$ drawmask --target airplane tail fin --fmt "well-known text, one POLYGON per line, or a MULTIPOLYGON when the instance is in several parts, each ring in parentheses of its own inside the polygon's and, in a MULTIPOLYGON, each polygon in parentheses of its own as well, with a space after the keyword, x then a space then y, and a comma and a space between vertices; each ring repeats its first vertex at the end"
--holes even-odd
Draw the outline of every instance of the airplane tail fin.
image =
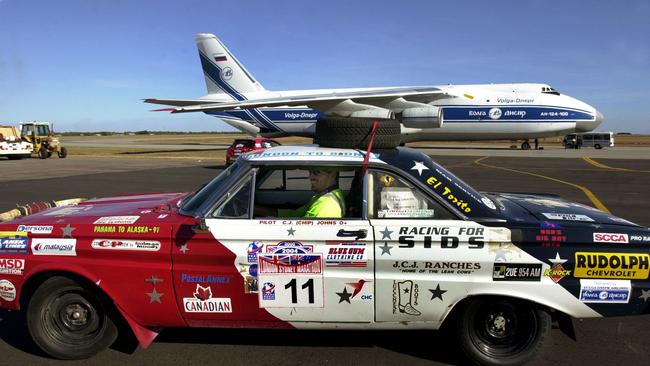
POLYGON ((207 33, 199 33, 195 37, 207 88, 209 94, 226 94, 237 100, 246 100, 242 93, 265 91, 264 87, 258 82, 230 52, 215 35, 207 33))

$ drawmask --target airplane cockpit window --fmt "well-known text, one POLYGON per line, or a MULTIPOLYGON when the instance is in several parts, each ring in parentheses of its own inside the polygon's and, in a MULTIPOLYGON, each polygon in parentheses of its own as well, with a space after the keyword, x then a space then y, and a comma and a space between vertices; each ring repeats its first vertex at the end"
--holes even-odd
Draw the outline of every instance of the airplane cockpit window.
POLYGON ((556 90, 553 88, 549 86, 545 86, 543 87, 542 88, 542 93, 546 94, 559 95, 561 94, 556 90))

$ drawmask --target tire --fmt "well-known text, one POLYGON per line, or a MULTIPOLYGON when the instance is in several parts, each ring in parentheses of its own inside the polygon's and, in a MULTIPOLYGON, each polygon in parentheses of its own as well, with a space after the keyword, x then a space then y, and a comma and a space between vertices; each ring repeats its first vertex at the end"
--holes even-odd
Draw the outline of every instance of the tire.
POLYGON ((59 152, 58 155, 59 158, 66 158, 68 153, 66 147, 61 147, 59 152))
POLYGON ((521 146, 521 149, 524 150, 530 150, 531 147, 529 142, 523 142, 521 146))
POLYGON ((107 348, 116 340, 118 333, 117 327, 108 314, 108 309, 102 300, 100 293, 85 288, 70 278, 64 277, 52 277, 39 286, 29 301, 27 312, 27 323, 29 332, 36 345, 47 354, 58 359, 83 359, 88 358, 107 348))
MULTIPOLYGON (((373 119, 351 118, 324 118, 317 121, 314 142, 323 147, 330 147, 360 149, 367 149, 374 121, 373 119)), ((401 141, 401 129, 400 122, 396 120, 379 120, 373 143, 373 149, 391 149, 397 147, 401 141)))
POLYGON ((602 146, 599 144, 595 144, 594 147, 596 149, 602 149, 602 146))
POLYGON ((480 298, 465 303, 458 313, 456 327, 459 347, 465 356, 472 362, 483 365, 520 365, 530 360, 542 346, 543 342, 551 327, 551 316, 545 311, 534 307, 525 301, 494 298, 480 298))
POLYGON ((39 151, 38 154, 41 159, 47 159, 48 157, 48 153, 47 148, 43 145, 39 151))

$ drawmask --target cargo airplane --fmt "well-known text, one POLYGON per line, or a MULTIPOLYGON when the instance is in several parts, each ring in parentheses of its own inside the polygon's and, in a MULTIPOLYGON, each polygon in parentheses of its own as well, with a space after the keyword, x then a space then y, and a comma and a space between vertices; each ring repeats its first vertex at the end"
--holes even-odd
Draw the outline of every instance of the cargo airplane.
POLYGON ((195 36, 208 94, 197 99, 144 99, 148 103, 173 106, 157 110, 175 113, 202 112, 215 116, 232 126, 248 134, 270 137, 289 136, 313 136, 318 120, 326 117, 384 119, 398 119, 401 125, 402 143, 435 140, 493 140, 498 139, 523 140, 522 149, 530 149, 529 139, 564 135, 568 133, 591 131, 603 122, 603 115, 590 105, 557 91, 549 85, 532 83, 359 88, 279 91, 268 91, 253 77, 216 36, 202 33, 195 36))

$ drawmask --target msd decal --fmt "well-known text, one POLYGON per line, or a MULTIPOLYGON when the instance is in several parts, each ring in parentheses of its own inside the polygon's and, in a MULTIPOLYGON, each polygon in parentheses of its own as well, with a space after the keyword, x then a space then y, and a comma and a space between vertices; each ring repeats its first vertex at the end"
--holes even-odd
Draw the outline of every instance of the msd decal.
POLYGON ((192 313, 232 313, 232 306, 230 298, 212 298, 211 286, 203 287, 197 283, 195 292, 193 293, 194 297, 187 298, 183 298, 183 304, 185 312, 192 313))
POLYGON ((628 236, 628 234, 612 233, 593 233, 593 241, 595 242, 618 243, 629 243, 628 236))
POLYGON ((25 267, 25 259, 3 258, 0 261, 0 274, 22 275, 25 267))
POLYGON ((33 238, 31 247, 33 256, 34 255, 70 256, 76 256, 76 239, 43 238, 33 238))

